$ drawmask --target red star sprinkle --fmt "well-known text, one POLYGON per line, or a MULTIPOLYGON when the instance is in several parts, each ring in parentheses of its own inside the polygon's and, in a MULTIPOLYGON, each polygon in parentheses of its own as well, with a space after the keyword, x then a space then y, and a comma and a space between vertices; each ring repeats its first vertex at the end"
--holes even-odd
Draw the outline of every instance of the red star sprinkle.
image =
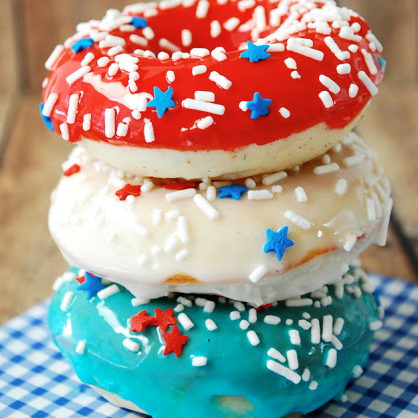
POLYGON ((265 304, 255 308, 256 310, 257 311, 266 309, 272 306, 272 303, 267 303, 269 304, 265 304))
POLYGON ((84 276, 77 277, 76 280, 79 284, 83 284, 85 281, 85 276, 83 275, 84 276))
POLYGON ((139 313, 138 314, 131 317, 131 331, 134 332, 142 332, 146 329, 147 325, 151 324, 155 318, 152 316, 148 316, 146 310, 144 310, 139 313))
POLYGON ((73 165, 63 172, 63 175, 68 177, 80 171, 81 169, 81 167, 79 165, 75 164, 73 165))
POLYGON ((123 201, 126 200, 127 196, 132 195, 138 197, 141 193, 141 185, 136 185, 126 184, 123 188, 115 192, 115 195, 119 197, 119 200, 123 201))
POLYGON ((164 184, 163 187, 164 188, 172 190, 182 190, 190 188, 196 188, 198 184, 190 182, 185 182, 183 183, 172 183, 164 184))
POLYGON ((183 345, 188 341, 188 336, 180 334, 178 326, 174 325, 170 334, 162 332, 162 336, 166 344, 163 354, 166 355, 170 354, 173 351, 178 358, 181 354, 183 345))
POLYGON ((174 325, 177 323, 177 319, 173 316, 174 312, 172 308, 170 308, 164 311, 158 308, 155 308, 154 313, 155 311, 155 317, 153 321, 152 321, 150 325, 157 326, 159 326, 162 332, 165 333, 169 325, 174 325))

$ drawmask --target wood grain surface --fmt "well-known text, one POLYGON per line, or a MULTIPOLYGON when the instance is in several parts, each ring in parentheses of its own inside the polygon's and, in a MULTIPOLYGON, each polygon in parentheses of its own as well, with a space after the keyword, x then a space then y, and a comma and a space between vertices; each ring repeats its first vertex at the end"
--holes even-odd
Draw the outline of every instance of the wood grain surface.
MULTIPOLYGON (((0 55, 9 57, 0 61, 0 278, 3 293, 0 305, 0 324, 49 295, 54 278, 65 269, 66 265, 47 230, 47 215, 50 194, 61 174, 61 165, 72 146, 45 128, 39 115, 40 85, 46 74, 43 63, 55 45, 73 33, 77 22, 103 16, 106 9, 115 5, 120 9, 131 1, 93 0, 0 0, 0 55)), ((386 275, 399 277, 405 280, 418 283, 418 198, 418 118, 417 48, 418 36, 418 2, 411 0, 396 2, 392 0, 342 0, 338 3, 354 8, 364 15, 384 44, 388 67, 386 79, 364 118, 358 126, 358 131, 379 154, 381 163, 391 181, 395 203, 393 219, 386 248, 371 247, 361 255, 364 268, 386 275)))

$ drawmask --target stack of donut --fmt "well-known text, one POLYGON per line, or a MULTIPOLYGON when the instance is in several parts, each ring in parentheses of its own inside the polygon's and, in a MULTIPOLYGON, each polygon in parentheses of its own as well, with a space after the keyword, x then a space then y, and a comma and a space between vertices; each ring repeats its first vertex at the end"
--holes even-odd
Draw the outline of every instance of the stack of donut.
POLYGON ((52 197, 49 221, 50 232, 71 268, 57 280, 48 321, 55 341, 80 378, 115 404, 160 418, 281 417, 293 412, 308 413, 334 398, 342 399, 347 382, 362 371, 375 330, 381 326, 381 312, 356 257, 373 242, 384 246, 392 203, 390 187, 374 152, 352 130, 362 116, 384 75, 382 47, 364 20, 352 11, 325 0, 165 0, 159 3, 138 3, 121 12, 111 9, 104 18, 77 25, 77 33, 55 49, 45 66, 51 72, 45 81, 41 114, 47 126, 68 141, 79 143, 63 166, 63 176, 52 197))

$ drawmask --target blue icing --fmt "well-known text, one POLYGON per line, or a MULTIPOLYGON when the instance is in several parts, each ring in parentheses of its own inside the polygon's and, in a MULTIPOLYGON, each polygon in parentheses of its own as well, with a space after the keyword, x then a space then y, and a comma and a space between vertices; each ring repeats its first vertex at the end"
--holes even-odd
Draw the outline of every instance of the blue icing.
MULTIPOLYGON (((84 292, 76 290, 79 283, 73 281, 64 283, 52 299, 48 321, 54 339, 64 356, 69 359, 81 380, 131 401, 157 418, 182 418, 189 416, 200 418, 255 417, 281 417, 292 412, 308 413, 343 392, 355 365, 364 365, 373 336, 368 324, 379 318, 373 296, 365 292, 358 298, 346 291, 341 301, 334 296, 332 304, 318 309, 313 306, 294 308, 286 307, 282 301, 275 306, 258 312, 258 320, 245 331, 239 328, 239 320, 232 321, 228 314, 236 308, 230 303, 222 304, 218 302, 213 313, 205 313, 200 306, 185 307, 184 313, 193 321, 194 327, 187 332, 178 322, 180 332, 189 338, 179 359, 172 353, 163 357, 164 342, 158 327, 150 326, 142 333, 131 333, 130 328, 130 317, 145 309, 152 316, 156 307, 164 310, 177 305, 176 298, 161 298, 134 308, 131 303, 132 295, 122 287, 120 292, 104 300, 94 297, 88 302, 84 292), (338 353, 337 366, 332 370, 324 365, 331 343, 310 344, 311 333, 296 325, 305 311, 321 321, 326 314, 344 318, 345 324, 338 338, 345 346, 338 353), (291 349, 297 349, 299 364, 297 371, 300 375, 308 367, 312 378, 307 382, 302 381, 297 385, 267 369, 268 351, 272 346, 284 354, 291 349), (218 395, 242 396, 248 399, 246 412, 233 413, 218 395), (140 345, 140 353, 130 352, 121 344, 127 336, 140 345), (68 310, 64 313, 59 307, 67 290, 75 293, 68 310), (288 330, 298 328, 302 343, 300 347, 291 345, 288 330), (248 330, 255 330, 261 343, 254 348, 247 340, 248 330), (208 361, 205 367, 192 367, 192 356, 206 356, 208 361), (280 324, 272 326, 263 322, 266 315, 278 315, 282 320, 280 324), (80 356, 74 351, 80 339, 86 341, 86 352, 80 356), (211 332, 205 328, 206 318, 213 319, 219 328, 211 332), (319 383, 315 391, 307 388, 312 380, 319 383), (285 325, 288 318, 293 319, 293 325, 285 325)), ((248 309, 240 314, 243 319, 248 319, 248 309)), ((334 286, 328 286, 330 296, 334 295, 334 286)))

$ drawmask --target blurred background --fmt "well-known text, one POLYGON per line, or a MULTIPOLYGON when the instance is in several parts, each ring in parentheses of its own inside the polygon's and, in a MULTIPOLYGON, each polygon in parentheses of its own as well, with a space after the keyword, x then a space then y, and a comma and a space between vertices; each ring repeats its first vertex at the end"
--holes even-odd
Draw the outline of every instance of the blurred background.
MULTIPOLYGON (((55 46, 74 33, 76 24, 94 18, 101 18, 109 7, 121 9, 133 1, 119 0, 0 0, 0 281, 1 285, 0 324, 49 295, 54 279, 66 269, 66 264, 49 236, 47 228, 47 214, 50 194, 62 173, 61 164, 72 147, 44 126, 38 111, 42 80, 48 75, 43 64, 55 46)), ((417 0, 340 0, 339 4, 352 8, 364 17, 385 48, 384 56, 388 62, 386 77, 364 120, 360 124, 357 130, 379 153, 381 163, 391 181, 395 204, 386 248, 373 247, 366 251, 362 257, 363 265, 366 269, 418 283, 417 267, 418 231, 418 7, 417 0)))

